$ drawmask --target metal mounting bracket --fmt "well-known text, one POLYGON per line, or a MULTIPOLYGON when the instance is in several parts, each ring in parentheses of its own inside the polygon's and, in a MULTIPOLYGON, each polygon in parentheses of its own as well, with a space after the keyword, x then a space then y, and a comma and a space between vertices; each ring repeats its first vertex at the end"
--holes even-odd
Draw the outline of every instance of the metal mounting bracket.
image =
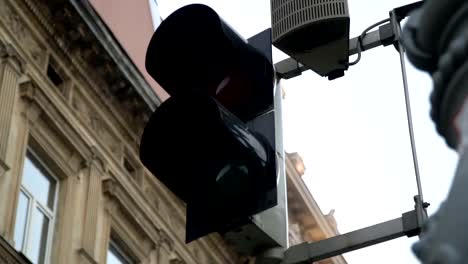
POLYGON ((403 213, 401 217, 361 229, 316 242, 306 242, 291 247, 286 250, 278 248, 268 250, 257 256, 256 264, 307 264, 336 256, 345 253, 384 242, 397 238, 405 236, 412 237, 420 234, 423 226, 427 218, 426 208, 429 204, 424 204, 424 208, 420 208, 419 197, 415 195, 415 209, 409 212, 403 213))

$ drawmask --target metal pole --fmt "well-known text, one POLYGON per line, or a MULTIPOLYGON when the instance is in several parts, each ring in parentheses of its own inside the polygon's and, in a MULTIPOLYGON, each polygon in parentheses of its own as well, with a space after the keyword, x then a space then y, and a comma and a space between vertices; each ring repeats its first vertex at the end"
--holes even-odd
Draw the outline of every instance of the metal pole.
POLYGON ((418 214, 420 223, 424 221, 425 215, 426 215, 424 210, 425 206, 424 201, 418 161, 417 154, 413 125, 412 116, 410 97, 409 93, 407 77, 405 59, 405 51, 403 46, 401 43, 401 27, 394 10, 390 14, 391 18, 391 22, 394 27, 394 31, 397 42, 398 50, 399 51, 403 82, 405 101, 408 127, 410 139, 414 169, 415 173, 418 192, 418 196, 415 202, 417 203, 416 208, 418 210, 418 214))

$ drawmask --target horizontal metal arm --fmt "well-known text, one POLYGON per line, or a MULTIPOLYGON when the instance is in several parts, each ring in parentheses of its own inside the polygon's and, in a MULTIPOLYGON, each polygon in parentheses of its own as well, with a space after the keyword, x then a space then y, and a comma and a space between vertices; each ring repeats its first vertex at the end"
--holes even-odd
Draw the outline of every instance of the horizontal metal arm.
MULTIPOLYGON (((365 51, 379 46, 381 45, 386 46, 393 43, 395 40, 395 36, 393 32, 393 29, 390 23, 380 26, 378 30, 374 30, 364 35, 366 36, 361 40, 362 44, 362 48, 361 51, 365 51)), ((357 47, 360 36, 354 38, 349 40, 349 56, 351 56, 358 53, 358 49, 357 47)))
POLYGON ((279 78, 286 79, 288 79, 296 77, 300 75, 304 71, 308 70, 305 66, 295 60, 291 58, 290 58, 283 60, 275 64, 275 70, 279 78))
POLYGON ((317 242, 309 243, 308 242, 294 246, 286 250, 282 264, 307 264, 325 259, 351 251, 380 243, 400 237, 405 236, 411 237, 419 234, 421 230, 421 225, 419 224, 416 210, 402 214, 402 217, 372 226, 337 236, 317 242))

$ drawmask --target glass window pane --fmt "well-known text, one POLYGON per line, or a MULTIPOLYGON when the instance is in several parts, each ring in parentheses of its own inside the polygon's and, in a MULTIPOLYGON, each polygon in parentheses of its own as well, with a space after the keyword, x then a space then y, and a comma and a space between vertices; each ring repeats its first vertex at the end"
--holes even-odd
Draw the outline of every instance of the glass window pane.
POLYGON ((127 258, 123 256, 115 246, 114 246, 112 242, 109 247, 107 258, 107 263, 105 264, 128 264, 132 263, 128 260, 128 256, 127 258))
POLYGON ((29 203, 29 199, 21 190, 18 201, 18 205, 16 215, 16 219, 14 237, 15 249, 19 251, 23 251, 24 238, 27 220, 28 214, 29 203))
POLYGON ((49 220, 44 213, 37 208, 35 208, 33 214, 34 213, 32 226, 30 228, 30 242, 29 249, 27 253, 28 256, 33 263, 40 264, 44 263, 45 257, 47 238, 49 224, 49 220))
POLYGON ((34 199, 38 201, 42 204, 48 206, 52 211, 54 201, 55 181, 49 176, 47 174, 44 168, 30 155, 28 155, 25 160, 22 183, 29 192, 31 192, 34 197, 34 199))
POLYGON ((121 264, 123 263, 113 251, 109 251, 109 253, 107 257, 107 264, 121 264))

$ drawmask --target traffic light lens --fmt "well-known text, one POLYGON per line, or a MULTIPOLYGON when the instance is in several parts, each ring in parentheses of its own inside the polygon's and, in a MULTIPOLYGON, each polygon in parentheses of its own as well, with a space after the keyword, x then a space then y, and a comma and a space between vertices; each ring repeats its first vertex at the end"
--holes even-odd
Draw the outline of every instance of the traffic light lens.
POLYGON ((271 185, 264 178, 268 173, 275 170, 275 156, 274 151, 262 137, 249 130, 245 125, 230 113, 210 96, 197 93, 172 96, 162 104, 151 117, 145 128, 140 145, 140 157, 144 165, 179 197, 188 203, 197 199, 202 192, 212 188, 216 182, 223 174, 230 173, 233 168, 242 168, 237 170, 241 172, 245 170, 251 179, 261 179, 256 183, 271 189, 271 185))

